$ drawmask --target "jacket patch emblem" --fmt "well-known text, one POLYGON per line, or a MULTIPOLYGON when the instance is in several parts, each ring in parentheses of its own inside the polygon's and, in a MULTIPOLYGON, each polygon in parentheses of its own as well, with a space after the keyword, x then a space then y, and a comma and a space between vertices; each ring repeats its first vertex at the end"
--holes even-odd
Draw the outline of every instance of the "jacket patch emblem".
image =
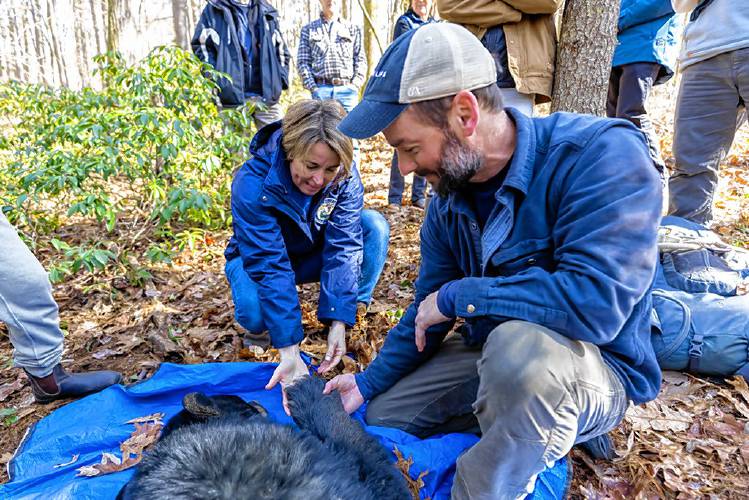
POLYGON ((319 206, 316 212, 315 218, 315 222, 317 225, 321 225, 327 222, 336 204, 335 200, 326 200, 319 206))

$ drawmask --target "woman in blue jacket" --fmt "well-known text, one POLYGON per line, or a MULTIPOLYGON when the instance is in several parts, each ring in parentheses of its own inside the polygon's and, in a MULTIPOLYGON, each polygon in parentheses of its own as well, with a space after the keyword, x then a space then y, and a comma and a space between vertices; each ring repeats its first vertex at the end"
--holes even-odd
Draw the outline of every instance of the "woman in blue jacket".
POLYGON ((320 282, 318 320, 329 325, 327 354, 319 369, 326 372, 338 363, 345 352, 345 328, 355 323, 358 303, 367 306, 386 259, 389 234, 389 226, 383 216, 373 210, 363 210, 363 188, 360 176, 352 161, 353 149, 351 140, 336 129, 345 113, 342 107, 333 100, 303 100, 291 106, 283 120, 264 127, 253 138, 250 148, 251 158, 236 172, 232 186, 231 204, 234 233, 225 252, 227 277, 230 284, 238 323, 253 334, 269 331, 271 344, 280 350, 281 360, 266 388, 271 388, 279 382, 285 385, 309 372, 300 356, 299 343, 304 337, 296 283, 320 282))

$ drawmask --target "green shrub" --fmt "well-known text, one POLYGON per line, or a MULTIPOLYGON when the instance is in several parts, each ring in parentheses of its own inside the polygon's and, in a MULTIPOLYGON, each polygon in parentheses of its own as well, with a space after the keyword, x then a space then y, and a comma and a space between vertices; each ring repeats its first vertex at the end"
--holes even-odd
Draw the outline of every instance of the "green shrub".
MULTIPOLYGON (((102 90, 87 88, 77 91, 11 82, 0 84, 0 207, 32 246, 49 243, 52 234, 66 223, 98 224, 106 238, 114 240, 125 230, 149 234, 156 229, 163 242, 142 248, 143 259, 164 261, 170 254, 168 236, 186 229, 215 229, 228 227, 230 216, 228 205, 232 170, 245 159, 249 137, 251 109, 217 110, 215 71, 178 47, 158 47, 139 63, 128 66, 116 52, 96 57, 102 90)), ((118 255, 98 247, 101 237, 78 245, 54 244, 61 261, 54 265, 56 280, 82 269, 93 272, 118 259, 118 255)))

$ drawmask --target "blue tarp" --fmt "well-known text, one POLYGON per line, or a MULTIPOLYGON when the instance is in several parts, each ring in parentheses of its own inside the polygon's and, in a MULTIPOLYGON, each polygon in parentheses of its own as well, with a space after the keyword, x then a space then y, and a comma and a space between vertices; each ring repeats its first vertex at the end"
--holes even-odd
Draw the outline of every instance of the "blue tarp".
MULTIPOLYGON (((276 364, 243 362, 194 365, 179 365, 164 363, 153 377, 139 384, 128 387, 116 386, 61 407, 40 421, 31 428, 13 460, 9 464, 10 483, 0 486, 0 498, 97 499, 114 498, 121 487, 132 476, 132 469, 113 474, 90 478, 76 476, 76 468, 99 463, 103 452, 119 454, 119 446, 135 429, 125 421, 162 411, 166 420, 180 410, 183 395, 189 392, 200 391, 210 395, 221 394, 236 394, 246 400, 257 400, 266 408, 273 419, 281 423, 292 423, 282 410, 280 389, 265 391, 264 386, 275 368, 276 364), (56 468, 57 464, 68 463, 76 453, 80 456, 75 463, 56 468)), ((449 434, 422 440, 399 430, 377 427, 367 427, 367 431, 377 436, 389 450, 396 445, 405 457, 414 457, 410 473, 415 479, 424 469, 430 472, 423 478, 425 484, 421 498, 448 499, 457 457, 478 440, 477 436, 466 434, 449 434)), ((539 476, 532 499, 553 499, 562 497, 567 478, 567 460, 563 459, 539 476)), ((353 416, 361 421, 362 410, 353 416)))

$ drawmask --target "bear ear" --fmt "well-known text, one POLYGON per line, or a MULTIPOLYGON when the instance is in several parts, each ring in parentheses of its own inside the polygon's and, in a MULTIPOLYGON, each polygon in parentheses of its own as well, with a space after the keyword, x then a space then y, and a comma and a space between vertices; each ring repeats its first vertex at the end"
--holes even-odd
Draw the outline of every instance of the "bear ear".
POLYGON ((253 400, 248 403, 248 405, 257 411, 261 416, 266 417, 268 416, 268 413, 266 409, 258 402, 253 400))
POLYGON ((204 394, 199 392, 193 392, 185 395, 182 402, 185 410, 195 417, 200 418, 205 418, 218 416, 220 413, 210 398, 204 394))

